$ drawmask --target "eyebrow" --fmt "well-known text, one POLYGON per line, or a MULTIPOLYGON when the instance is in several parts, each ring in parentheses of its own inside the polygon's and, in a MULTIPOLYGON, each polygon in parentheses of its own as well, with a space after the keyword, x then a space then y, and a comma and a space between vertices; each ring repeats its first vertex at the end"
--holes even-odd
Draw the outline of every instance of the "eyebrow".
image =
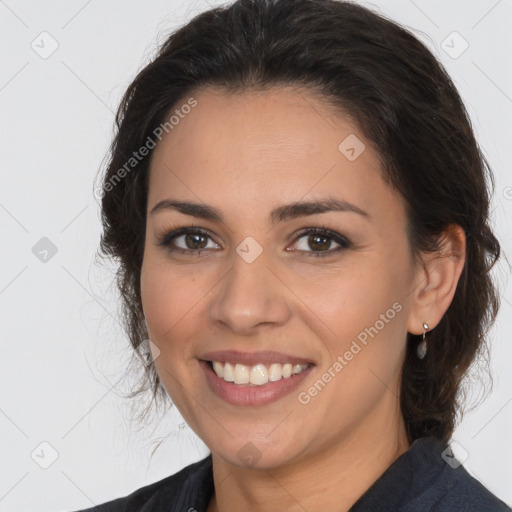
MULTIPOLYGON (((306 201, 295 202, 278 207, 272 210, 270 214, 270 220, 272 224, 278 223, 295 218, 305 216, 319 214, 332 211, 343 212, 350 212, 355 213, 369 220, 371 219, 371 215, 349 202, 329 197, 322 200, 306 201)), ((187 201, 181 201, 169 199, 165 199, 158 202, 151 210, 150 215, 167 210, 175 210, 181 213, 203 219, 220 222, 224 222, 224 218, 221 211, 209 205, 187 201)))

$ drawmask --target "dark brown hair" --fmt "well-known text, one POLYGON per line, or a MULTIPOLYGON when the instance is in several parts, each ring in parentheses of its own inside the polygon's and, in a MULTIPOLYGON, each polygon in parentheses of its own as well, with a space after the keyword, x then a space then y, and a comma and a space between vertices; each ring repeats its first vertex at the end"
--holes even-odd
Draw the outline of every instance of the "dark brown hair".
MULTIPOLYGON (((461 382, 472 362, 485 348, 484 337, 498 313, 499 297, 489 272, 500 255, 500 246, 489 225, 489 201, 494 181, 488 165, 477 144, 466 109, 446 71, 427 48, 406 29, 368 9, 353 3, 333 0, 239 0, 228 6, 207 10, 170 35, 152 61, 140 71, 124 95, 116 117, 117 132, 110 149, 108 165, 102 179, 102 212, 103 232, 100 248, 104 256, 112 256, 118 261, 117 282, 122 297, 123 323, 133 348, 140 357, 147 357, 148 348, 141 304, 140 277, 144 246, 150 155, 132 162, 133 152, 155 140, 155 130, 167 121, 171 111, 200 89, 215 86, 234 94, 251 89, 290 85, 316 91, 334 107, 351 116, 381 157, 384 178, 404 199, 408 220, 408 235, 412 253, 418 257, 421 251, 439 251, 441 234, 451 223, 463 227, 467 238, 466 262, 452 303, 437 327, 428 334, 428 355, 421 361, 415 354, 420 337, 408 334, 407 352, 402 373, 401 408, 410 442, 428 434, 448 441, 453 431, 460 408, 461 382)), ((130 397, 151 389, 154 398, 167 398, 153 364, 146 364, 140 386, 130 397)))

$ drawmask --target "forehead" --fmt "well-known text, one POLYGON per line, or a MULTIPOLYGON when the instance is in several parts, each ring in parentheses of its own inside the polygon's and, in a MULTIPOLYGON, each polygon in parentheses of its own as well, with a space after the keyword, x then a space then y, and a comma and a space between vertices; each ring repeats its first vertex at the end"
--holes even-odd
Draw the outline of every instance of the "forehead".
POLYGON ((160 141, 152 154, 148 207, 169 195, 181 199, 194 199, 218 205, 235 204, 248 207, 269 204, 275 205, 306 198, 310 199, 337 192, 340 198, 367 206, 366 210, 378 209, 391 201, 396 201, 396 194, 382 181, 379 156, 349 116, 341 116, 315 93, 291 88, 275 88, 265 91, 249 91, 234 95, 220 89, 206 89, 191 95, 197 103, 160 141))

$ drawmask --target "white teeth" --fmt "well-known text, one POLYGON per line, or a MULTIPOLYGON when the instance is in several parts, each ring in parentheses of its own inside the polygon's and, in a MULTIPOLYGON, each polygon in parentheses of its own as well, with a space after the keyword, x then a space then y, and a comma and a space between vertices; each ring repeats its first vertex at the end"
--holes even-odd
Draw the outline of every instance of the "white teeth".
POLYGON ((269 368, 269 380, 272 381, 277 381, 281 379, 282 377, 282 365, 280 364, 271 364, 269 368))
POLYGON ((262 364, 258 364, 258 365, 251 367, 249 379, 251 384, 258 385, 262 385, 268 383, 268 371, 266 367, 262 364))
POLYGON ((219 377, 223 377, 223 367, 222 363, 216 361, 214 362, 213 363, 213 368, 215 372, 219 377))
POLYGON ((294 365, 292 369, 292 374, 296 374, 301 372, 302 370, 302 366, 297 364, 298 365, 294 365))
MULTIPOLYGON (((223 370, 223 374, 222 376, 218 374, 216 374, 220 377, 223 377, 225 381, 230 382, 234 382, 233 366, 229 363, 225 363, 224 366, 223 370)), ((223 363, 218 363, 221 364, 223 363)))
POLYGON ((233 375, 234 373, 234 383, 237 384, 248 384, 249 382, 249 369, 246 365, 236 364, 234 370, 233 375))
POLYGON ((293 365, 289 363, 284 364, 274 363, 268 367, 263 364, 258 364, 251 367, 241 364, 234 364, 212 361, 213 369, 217 376, 228 382, 234 382, 234 384, 247 384, 259 386, 267 384, 269 381, 274 382, 283 378, 287 379, 296 374, 300 373, 310 365, 306 364, 298 365, 300 364, 293 365))

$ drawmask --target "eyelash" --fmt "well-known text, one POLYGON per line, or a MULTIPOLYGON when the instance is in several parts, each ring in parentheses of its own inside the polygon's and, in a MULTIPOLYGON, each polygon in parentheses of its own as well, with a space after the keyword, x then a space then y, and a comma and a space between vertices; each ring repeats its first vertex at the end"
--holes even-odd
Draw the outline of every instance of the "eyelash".
MULTIPOLYGON (((303 237, 309 235, 319 235, 330 239, 340 245, 336 248, 325 251, 298 251, 306 253, 312 257, 325 257, 349 248, 353 245, 348 239, 324 227, 319 228, 315 227, 306 228, 299 232, 293 242, 294 244, 303 237)), ((176 238, 182 235, 193 234, 198 234, 206 237, 211 238, 209 232, 204 228, 192 227, 183 227, 164 234, 158 238, 157 246, 165 247, 171 252, 201 255, 199 254, 207 249, 184 249, 172 246, 172 241, 176 238)))

